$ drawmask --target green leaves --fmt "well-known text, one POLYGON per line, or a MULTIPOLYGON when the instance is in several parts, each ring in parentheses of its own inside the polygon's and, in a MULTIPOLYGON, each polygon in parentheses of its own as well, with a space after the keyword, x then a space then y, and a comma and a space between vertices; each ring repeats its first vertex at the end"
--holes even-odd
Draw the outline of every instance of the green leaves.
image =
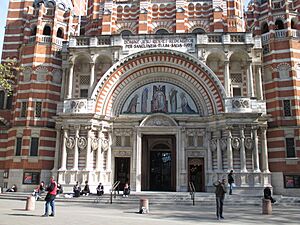
POLYGON ((15 82, 16 75, 20 70, 21 69, 17 66, 16 61, 10 60, 6 60, 6 62, 0 64, 0 89, 4 89, 8 94, 9 96, 12 92, 13 85, 15 82))

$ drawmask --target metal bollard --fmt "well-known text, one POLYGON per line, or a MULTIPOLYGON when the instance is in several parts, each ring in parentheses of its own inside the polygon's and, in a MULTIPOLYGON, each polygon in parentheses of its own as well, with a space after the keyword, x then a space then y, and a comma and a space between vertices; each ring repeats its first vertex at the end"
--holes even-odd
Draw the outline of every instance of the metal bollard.
POLYGON ((149 200, 147 199, 140 199, 140 202, 139 213, 143 214, 145 213, 149 213, 149 200))
POLYGON ((34 211, 35 209, 35 201, 36 201, 34 196, 28 196, 26 202, 26 206, 25 210, 30 211, 34 211))
POLYGON ((2 192, 2 187, 0 185, 0 195, 2 192))
POLYGON ((267 199, 262 199, 262 214, 271 215, 272 213, 272 207, 271 200, 267 199))

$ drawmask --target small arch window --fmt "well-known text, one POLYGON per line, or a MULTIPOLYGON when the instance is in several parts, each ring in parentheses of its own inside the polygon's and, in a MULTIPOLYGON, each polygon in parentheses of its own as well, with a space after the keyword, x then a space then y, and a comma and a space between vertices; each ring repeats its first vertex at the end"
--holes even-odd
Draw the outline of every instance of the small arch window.
POLYGON ((284 24, 282 20, 278 19, 279 20, 276 20, 275 24, 275 28, 276 30, 280 30, 284 29, 284 24))
POLYGON ((50 26, 46 25, 43 30, 43 35, 50 36, 51 34, 51 30, 50 26))
POLYGON ((57 33, 57 37, 59 38, 63 38, 64 35, 63 30, 62 28, 58 28, 57 33))
POLYGON ((262 26, 262 34, 268 33, 269 32, 269 28, 267 23, 265 22, 262 26))
POLYGON ((132 36, 133 35, 131 31, 127 30, 123 30, 121 33, 121 36, 124 37, 132 36))
POLYGON ((160 29, 156 31, 156 34, 161 35, 169 34, 170 33, 166 30, 164 29, 160 29))
POLYGON ((199 28, 197 28, 193 30, 192 33, 197 34, 205 34, 206 33, 203 29, 199 28))
POLYGON ((37 26, 35 26, 31 28, 31 36, 35 36, 37 32, 37 26))

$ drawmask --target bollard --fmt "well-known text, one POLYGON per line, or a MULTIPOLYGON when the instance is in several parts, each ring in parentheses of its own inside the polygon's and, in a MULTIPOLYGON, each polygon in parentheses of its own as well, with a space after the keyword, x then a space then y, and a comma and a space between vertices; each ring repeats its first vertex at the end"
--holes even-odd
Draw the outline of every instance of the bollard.
POLYGON ((26 202, 26 206, 25 210, 30 211, 34 211, 35 209, 35 201, 36 201, 34 196, 28 196, 26 202))
POLYGON ((0 195, 2 192, 2 187, 0 185, 0 195))
POLYGON ((140 199, 140 202, 139 213, 143 214, 145 213, 149 213, 149 200, 147 199, 140 199))
POLYGON ((267 199, 262 199, 262 214, 271 215, 272 213, 272 207, 271 200, 267 199))

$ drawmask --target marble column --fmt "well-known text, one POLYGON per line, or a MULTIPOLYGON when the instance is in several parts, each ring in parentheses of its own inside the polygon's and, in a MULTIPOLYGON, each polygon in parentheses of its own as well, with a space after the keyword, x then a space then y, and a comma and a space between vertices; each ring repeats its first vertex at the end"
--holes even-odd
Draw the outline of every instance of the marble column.
POLYGON ((247 84, 248 90, 247 89, 248 93, 248 97, 254 97, 254 90, 253 86, 254 88, 253 79, 252 64, 252 62, 248 62, 247 67, 247 78, 248 86, 247 84))
POLYGON ((56 141, 55 152, 54 161, 54 165, 52 170, 53 172, 58 170, 58 163, 59 153, 61 145, 61 126, 57 126, 56 129, 56 141))
POLYGON ((222 166, 222 153, 220 140, 221 138, 221 131, 218 131, 217 138, 217 167, 218 171, 222 171, 223 167, 222 166))
POLYGON ((66 140, 68 137, 68 131, 66 130, 64 130, 63 144, 62 149, 61 162, 61 166, 59 170, 64 171, 66 170, 67 158, 66 142, 66 140))
POLYGON ((74 153, 73 166, 72 170, 76 171, 78 170, 79 156, 79 151, 78 144, 79 134, 80 126, 76 126, 74 127, 75 129, 75 138, 74 153))
POLYGON ((207 131, 206 134, 207 150, 207 160, 208 172, 212 172, 212 154, 210 140, 211 142, 211 131, 207 131))
POLYGON ((252 132, 253 134, 254 144, 253 148, 254 146, 253 152, 254 168, 254 172, 260 172, 259 163, 259 158, 258 145, 258 141, 257 128, 253 128, 252 132))
POLYGON ((93 62, 91 63, 90 64, 91 69, 90 76, 90 82, 88 92, 88 96, 90 97, 92 93, 93 89, 93 85, 95 80, 95 63, 93 62))
POLYGON ((112 157, 112 148, 111 150, 112 142, 112 130, 109 130, 108 135, 108 144, 107 157, 106 170, 107 172, 111 172, 112 168, 111 169, 112 157))
POLYGON ((257 96, 258 100, 262 100, 264 99, 263 96, 263 90, 262 75, 262 67, 260 66, 258 66, 257 71, 257 96))
POLYGON ((136 192, 141 192, 141 173, 142 155, 142 134, 139 132, 137 132, 137 140, 136 157, 136 192))
POLYGON ((71 99, 72 97, 73 86, 74 72, 74 64, 72 63, 70 63, 69 74, 68 86, 67 99, 71 99))
POLYGON ((86 162, 85 169, 86 171, 90 171, 91 169, 91 144, 92 130, 93 129, 89 128, 87 136, 87 140, 86 153, 86 162))
POLYGON ((101 164, 103 161, 102 146, 101 133, 102 135, 102 131, 100 128, 98 131, 98 147, 96 157, 96 171, 100 171, 101 172, 103 168, 102 166, 101 168, 101 164))
POLYGON ((241 141, 240 152, 240 160, 241 168, 241 172, 247 172, 246 163, 246 159, 245 144, 245 139, 244 130, 243 126, 240 130, 240 137, 241 141))
POLYGON ((231 83, 230 72, 229 65, 229 61, 224 61, 224 83, 226 95, 226 97, 231 97, 230 85, 231 83))
POLYGON ((228 171, 234 170, 233 169, 233 158, 232 143, 232 138, 231 127, 227 128, 228 135, 227 140, 227 157, 228 171))
POLYGON ((268 163, 268 151, 267 147, 266 130, 268 128, 264 127, 261 127, 261 137, 262 153, 262 171, 265 173, 270 173, 268 163))

